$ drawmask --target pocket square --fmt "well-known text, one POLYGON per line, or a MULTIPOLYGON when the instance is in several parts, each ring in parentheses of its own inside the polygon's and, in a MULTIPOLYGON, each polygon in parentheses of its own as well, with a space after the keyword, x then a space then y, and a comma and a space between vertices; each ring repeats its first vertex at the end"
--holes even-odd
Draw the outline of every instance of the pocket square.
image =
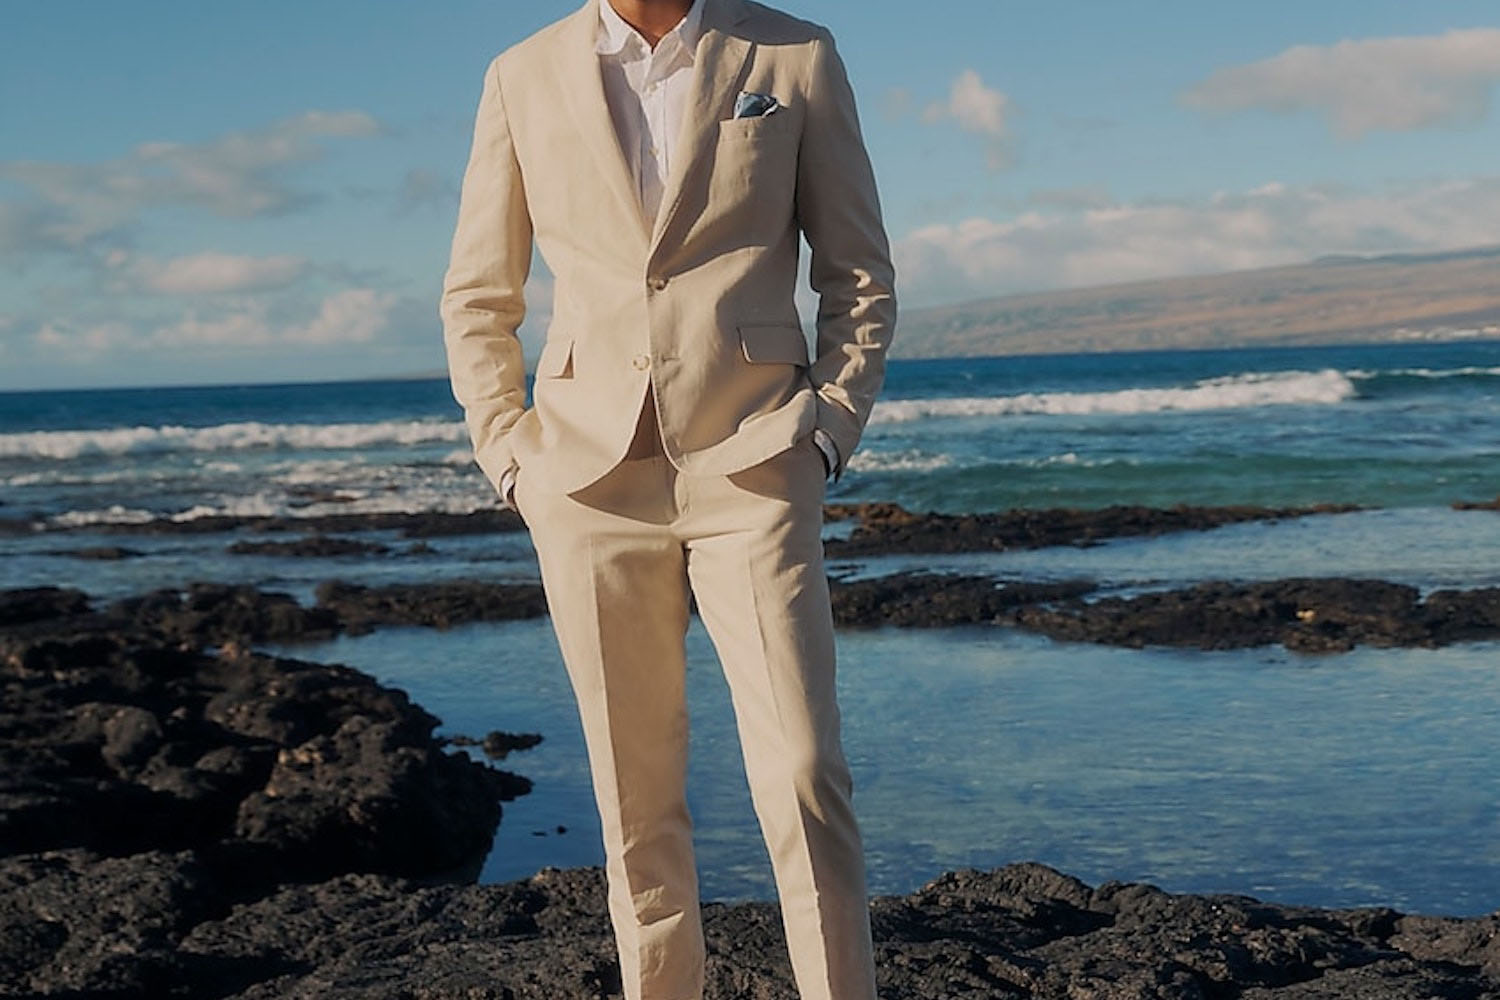
POLYGON ((762 117, 772 114, 783 106, 775 97, 769 94, 741 91, 738 96, 735 103, 733 117, 736 119, 762 117))

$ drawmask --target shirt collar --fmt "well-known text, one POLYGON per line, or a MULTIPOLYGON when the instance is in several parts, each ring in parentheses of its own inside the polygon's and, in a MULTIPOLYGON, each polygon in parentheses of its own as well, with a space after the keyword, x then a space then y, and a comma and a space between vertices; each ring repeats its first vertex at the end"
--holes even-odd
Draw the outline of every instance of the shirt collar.
MULTIPOLYGON (((600 20, 596 37, 595 52, 605 55, 617 55, 633 40, 645 51, 650 51, 640 34, 627 22, 623 19, 608 0, 598 0, 600 20)), ((658 44, 675 34, 685 50, 690 54, 695 50, 700 36, 703 8, 706 0, 694 0, 682 19, 658 44)))

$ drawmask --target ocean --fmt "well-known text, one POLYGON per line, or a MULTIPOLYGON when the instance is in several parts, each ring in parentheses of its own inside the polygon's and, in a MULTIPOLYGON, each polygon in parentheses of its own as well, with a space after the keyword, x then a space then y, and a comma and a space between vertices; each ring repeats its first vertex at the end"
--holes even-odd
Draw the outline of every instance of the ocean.
MULTIPOLYGON (((1475 643, 1438 650, 1368 650, 1318 657, 1265 649, 1219 652, 1113 649, 975 629, 842 631, 839 684, 874 892, 908 891, 947 868, 1040 859, 1089 880, 1146 879, 1171 890, 1244 892, 1282 901, 1468 914, 1500 909, 1500 643, 1475 643)), ((1090 546, 938 557, 885 556, 830 564, 842 576, 921 568, 985 572, 1008 580, 1091 578, 1122 594, 1204 581, 1340 574, 1436 587, 1500 586, 1500 513, 1451 506, 1500 496, 1500 342, 1458 343, 894 361, 862 446, 829 501, 894 501, 913 510, 955 512, 1121 504, 1359 504, 1363 511, 1090 546)), ((0 586, 75 585, 102 600, 200 580, 243 582, 309 599, 317 582, 335 577, 361 583, 536 579, 535 559, 522 533, 439 538, 417 545, 390 532, 365 532, 389 553, 312 559, 225 553, 236 532, 117 533, 116 525, 224 514, 304 516, 365 511, 468 511, 493 506, 443 379, 0 394, 0 586), (128 559, 81 560, 75 550, 112 544, 132 550, 128 559)), ((398 630, 279 649, 289 655, 346 662, 406 689, 453 733, 536 729, 547 741, 506 764, 536 780, 534 793, 509 805, 483 879, 519 878, 544 865, 598 864, 601 859, 577 721, 546 621, 398 630)), ((690 633, 693 764, 690 787, 705 894, 713 899, 769 898, 772 885, 744 788, 728 700, 705 635, 690 633)))

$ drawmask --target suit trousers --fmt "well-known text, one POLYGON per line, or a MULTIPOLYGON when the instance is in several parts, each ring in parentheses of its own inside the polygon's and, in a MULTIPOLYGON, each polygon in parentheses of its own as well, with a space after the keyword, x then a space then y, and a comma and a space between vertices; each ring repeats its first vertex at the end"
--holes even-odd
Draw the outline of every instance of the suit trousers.
POLYGON ((581 716, 605 847, 609 902, 626 1000, 696 1000, 702 996, 705 958, 689 811, 685 795, 688 735, 684 641, 692 598, 713 642, 730 689, 751 797, 772 862, 794 974, 802 1000, 872 1000, 875 990, 862 847, 851 800, 852 779, 841 748, 832 618, 820 536, 825 476, 820 450, 809 437, 758 465, 726 476, 683 476, 662 454, 649 393, 630 455, 600 481, 572 494, 555 491, 520 468, 514 498, 536 548, 552 620, 581 716))

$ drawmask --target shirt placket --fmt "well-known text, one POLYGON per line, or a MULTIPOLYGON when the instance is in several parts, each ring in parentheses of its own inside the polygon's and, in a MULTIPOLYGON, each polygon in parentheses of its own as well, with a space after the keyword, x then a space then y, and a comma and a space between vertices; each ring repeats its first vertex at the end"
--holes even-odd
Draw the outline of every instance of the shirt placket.
POLYGON ((648 126, 643 139, 643 162, 648 156, 654 175, 650 186, 652 196, 645 199, 653 215, 661 196, 670 166, 670 138, 667 120, 666 79, 670 72, 675 56, 675 45, 665 40, 649 55, 643 86, 642 100, 644 113, 648 126))

